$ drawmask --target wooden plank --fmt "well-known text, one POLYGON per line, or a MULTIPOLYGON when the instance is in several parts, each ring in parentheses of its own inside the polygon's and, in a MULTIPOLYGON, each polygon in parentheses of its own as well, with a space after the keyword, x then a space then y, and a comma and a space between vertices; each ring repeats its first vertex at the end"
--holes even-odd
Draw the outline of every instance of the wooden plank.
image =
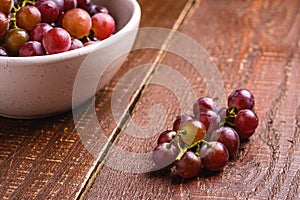
MULTIPOLYGON (((57 116, 42 119, 32 120, 13 120, 4 118, 0 118, 0 199, 31 199, 35 198, 40 199, 74 199, 79 196, 96 165, 100 156, 96 158, 91 155, 83 144, 76 129, 81 129, 80 125, 76 127, 73 121, 72 113, 68 112, 57 116)), ((146 53, 133 52, 124 64, 121 70, 106 88, 97 94, 96 103, 96 108, 100 124, 108 137, 117 126, 111 114, 109 103, 113 88, 119 77, 129 69, 142 62, 150 62, 154 60, 158 52, 156 51, 150 51, 146 53)), ((156 26, 168 28, 172 28, 186 2, 185 0, 179 0, 175 5, 172 0, 160 1, 150 1, 141 0, 140 2, 143 14, 140 26, 156 26)), ((90 120, 87 114, 82 117, 82 120, 90 120)), ((128 83, 128 87, 136 83, 134 79, 133 82, 128 83)), ((97 131, 89 129, 93 133, 97 131)), ((99 141, 100 144, 107 141, 99 141)), ((81 110, 85 114, 86 110, 81 110)), ((89 107, 87 109, 94 109, 89 107)), ((90 127, 83 127, 87 129, 90 127)))
MULTIPOLYGON (((160 130, 170 129, 175 116, 183 112, 191 113, 191 105, 184 105, 181 109, 175 94, 181 94, 185 96, 188 103, 193 101, 193 96, 181 87, 175 93, 163 85, 148 84, 137 104, 130 122, 119 135, 109 156, 101 168, 92 188, 87 195, 87 199, 268 199, 300 199, 300 191, 298 182, 300 165, 299 150, 300 85, 299 52, 299 1, 215 1, 203 0, 197 3, 193 15, 185 21, 180 30, 200 43, 209 53, 219 68, 224 81, 227 94, 233 89, 241 87, 249 88, 254 94, 256 98, 256 111, 260 119, 260 124, 254 136, 247 142, 242 143, 238 156, 221 172, 217 174, 209 174, 201 173, 198 177, 191 180, 184 180, 169 172, 139 173, 136 165, 148 160, 139 158, 137 153, 147 156, 153 149, 160 130), (165 114, 160 113, 151 115, 150 109, 157 104, 165 109, 165 114), (143 132, 135 133, 129 127, 134 123, 144 127, 143 132), (158 122, 162 122, 162 126, 157 126, 158 122), (126 152, 128 156, 121 153, 126 152)), ((198 96, 209 95, 203 76, 199 78, 193 66, 178 56, 168 54, 162 63, 181 73, 187 80, 198 96)), ((169 72, 164 66, 159 66, 149 82, 164 79, 167 86, 170 78, 169 72)))

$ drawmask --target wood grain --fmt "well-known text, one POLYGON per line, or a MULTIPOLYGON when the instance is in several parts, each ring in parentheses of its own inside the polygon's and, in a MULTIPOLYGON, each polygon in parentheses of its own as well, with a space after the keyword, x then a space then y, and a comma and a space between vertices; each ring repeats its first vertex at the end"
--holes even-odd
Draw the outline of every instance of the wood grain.
MULTIPOLYGON (((248 141, 242 143, 239 154, 222 172, 215 174, 203 172, 198 177, 191 180, 184 180, 169 172, 156 172, 142 173, 130 171, 143 161, 148 161, 136 157, 134 153, 150 154, 160 131, 171 128, 172 122, 176 116, 182 112, 190 113, 193 94, 186 92, 180 85, 175 93, 163 85, 150 83, 151 81, 171 78, 163 66, 157 66, 153 75, 136 104, 132 117, 117 138, 107 158, 100 166, 96 180, 87 195, 87 199, 296 199, 300 199, 299 178, 299 144, 300 140, 299 135, 300 100, 299 35, 300 18, 298 1, 216 1, 202 0, 195 3, 192 16, 186 18, 179 30, 194 39, 205 48, 212 57, 219 69, 228 95, 232 89, 243 87, 250 89, 256 97, 256 111, 260 119, 260 124, 254 136, 248 141), (133 123, 145 127, 144 132, 132 133, 130 127, 133 123), (165 109, 165 113, 151 114, 150 110, 158 104, 165 109), (187 104, 181 108, 175 94, 185 95, 187 104), (122 151, 127 152, 124 158, 122 151)), ((190 84, 197 96, 209 95, 205 81, 205 77, 199 77, 190 63, 176 55, 169 54, 163 59, 162 64, 169 66, 180 73, 190 84)))
MULTIPOLYGON (((73 113, 69 112, 56 116, 42 119, 32 120, 16 120, 0 118, 0 199, 74 199, 78 198, 84 189, 101 156, 101 155, 94 156, 86 149, 81 140, 78 130, 84 129, 91 132, 92 136, 97 135, 96 130, 91 129, 97 125, 91 125, 91 127, 82 127, 80 123, 75 125, 72 114, 73 113)), ((111 114, 109 103, 113 88, 119 77, 132 67, 140 63, 145 63, 152 62, 155 58, 158 52, 156 51, 150 51, 146 53, 133 52, 124 64, 122 68, 107 87, 99 92, 96 97, 96 110, 101 125, 107 137, 109 137, 117 126, 111 114)), ((185 0, 178 0, 175 5, 172 0, 166 0, 162 5, 160 1, 150 1, 141 0, 140 3, 143 12, 141 26, 156 26, 168 28, 172 28, 186 2, 185 0)), ((83 124, 90 119, 88 110, 95 109, 88 106, 81 108, 83 115, 81 123, 83 124)), ((98 142, 102 144, 107 143, 107 138, 98 142)), ((129 87, 137 82, 133 81, 127 83, 129 87)))

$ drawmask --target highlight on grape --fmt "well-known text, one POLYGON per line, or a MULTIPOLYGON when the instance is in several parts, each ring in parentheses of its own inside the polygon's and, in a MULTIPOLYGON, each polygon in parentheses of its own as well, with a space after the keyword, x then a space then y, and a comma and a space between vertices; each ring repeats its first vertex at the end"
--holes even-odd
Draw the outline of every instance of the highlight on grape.
POLYGON ((60 53, 84 47, 105 39, 111 36, 115 30, 115 20, 110 14, 108 9, 103 6, 95 4, 90 0, 2 0, 0 7, 0 56, 37 56, 60 53))

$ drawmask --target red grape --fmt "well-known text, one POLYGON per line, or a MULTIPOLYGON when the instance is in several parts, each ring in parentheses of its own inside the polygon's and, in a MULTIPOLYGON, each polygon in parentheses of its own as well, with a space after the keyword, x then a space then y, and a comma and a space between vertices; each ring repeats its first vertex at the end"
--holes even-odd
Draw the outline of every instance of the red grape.
POLYGON ((94 33, 94 37, 99 38, 97 39, 103 40, 107 38, 114 32, 115 28, 115 22, 113 18, 109 14, 105 13, 98 13, 92 16, 92 29, 94 33))
POLYGON ((258 118, 256 114, 251 110, 247 109, 243 109, 245 110, 241 110, 238 112, 234 122, 235 128, 235 129, 239 135, 240 138, 243 139, 247 139, 251 136, 252 136, 256 129, 258 125, 258 118))
POLYGON ((184 153, 184 154, 181 158, 181 159, 176 161, 175 164, 175 169, 178 175, 179 175, 184 178, 190 178, 194 177, 199 174, 199 173, 201 169, 202 165, 200 157, 196 156, 194 152, 190 151, 188 151, 184 153))
POLYGON ((155 164, 160 168, 169 167, 173 165, 179 153, 179 150, 173 144, 167 143, 162 143, 155 147, 155 148, 153 151, 152 157, 155 164))
POLYGON ((49 54, 53 54, 67 51, 70 49, 71 43, 71 37, 68 32, 65 29, 57 27, 48 31, 43 38, 43 45, 46 50, 49 54))
POLYGON ((38 8, 34 6, 28 6, 30 5, 23 7, 16 13, 16 18, 17 26, 24 29, 29 31, 33 29, 37 24, 41 22, 41 14, 38 8))
POLYGON ((248 90, 246 89, 237 89, 232 92, 228 98, 228 106, 229 110, 234 109, 234 108, 238 111, 244 109, 253 109, 255 102, 253 94, 248 90))
POLYGON ((9 29, 9 21, 5 14, 1 12, 0 13, 0 38, 4 37, 5 35, 9 29))
POLYGON ((59 15, 59 9, 57 5, 54 1, 50 0, 44 0, 42 1, 37 1, 35 4, 35 5, 39 10, 41 14, 42 18, 41 21, 47 23, 51 24, 51 23, 56 21, 59 15))
POLYGON ((221 119, 219 115, 215 112, 211 110, 207 110, 199 113, 198 120, 204 124, 207 131, 208 132, 210 132, 220 127, 221 119))
POLYGON ((90 8, 92 4, 91 0, 77 0, 78 7, 83 9, 88 12, 89 12, 90 8))
POLYGON ((77 7, 77 0, 64 0, 64 11, 66 11, 77 7))
POLYGON ((71 36, 78 39, 83 38, 83 37, 88 35, 91 29, 92 25, 92 23, 90 15, 84 10, 80 8, 77 8, 69 10, 64 14, 62 21, 62 24, 63 28, 67 30, 71 36))
POLYGON ((37 41, 30 41, 26 42, 20 49, 19 52, 19 56, 23 57, 28 56, 38 56, 45 55, 46 52, 45 51, 41 43, 37 41))
POLYGON ((229 127, 222 127, 212 132, 210 139, 212 141, 217 141, 221 143, 226 147, 228 151, 230 156, 234 156, 238 151, 240 144, 239 136, 238 134, 233 128, 229 127))
POLYGON ((42 42, 42 40, 44 36, 47 32, 53 28, 52 26, 46 23, 40 23, 36 25, 30 32, 30 39, 34 41, 37 41, 42 42))
POLYGON ((71 41, 71 46, 69 50, 72 50, 84 47, 83 43, 79 40, 75 38, 74 37, 71 41))
POLYGON ((211 98, 207 97, 203 97, 199 98, 194 104, 193 107, 194 115, 197 116, 201 113, 199 112, 204 112, 208 110, 217 111, 217 105, 215 101, 211 98))
POLYGON ((167 130, 163 132, 159 135, 158 141, 157 139, 157 144, 167 143, 171 142, 171 141, 174 137, 176 134, 176 132, 172 130, 167 130))
POLYGON ((55 2, 59 11, 59 15, 60 14, 63 12, 64 8, 64 0, 53 0, 51 1, 55 2))
POLYGON ((98 13, 107 13, 108 15, 108 9, 106 7, 94 4, 93 3, 90 7, 89 12, 90 15, 92 16, 98 13))
POLYGON ((203 144, 200 150, 200 155, 203 166, 208 169, 212 171, 218 171, 223 169, 227 164, 229 160, 229 153, 225 146, 221 143, 212 141, 214 142, 210 142, 207 144, 203 144))
POLYGON ((188 121, 192 120, 194 118, 190 115, 184 114, 183 115, 177 116, 173 124, 173 130, 176 131, 180 130, 181 126, 188 121))

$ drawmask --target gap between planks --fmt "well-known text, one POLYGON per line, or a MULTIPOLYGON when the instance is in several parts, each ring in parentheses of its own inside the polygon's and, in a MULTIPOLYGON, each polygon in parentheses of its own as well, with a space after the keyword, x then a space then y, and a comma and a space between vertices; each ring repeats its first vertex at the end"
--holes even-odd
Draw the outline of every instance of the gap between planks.
POLYGON ((135 92, 132 97, 133 97, 131 101, 124 111, 122 115, 121 119, 117 126, 112 132, 106 143, 99 154, 99 157, 95 159, 94 166, 89 172, 86 177, 85 182, 83 183, 81 188, 76 195, 76 199, 83 200, 86 196, 93 184, 97 176, 100 172, 109 156, 112 149, 111 147, 117 142, 121 132, 126 125, 129 121, 128 113, 132 113, 136 105, 139 101, 142 95, 145 90, 145 87, 149 81, 156 70, 158 65, 163 61, 167 53, 164 49, 168 49, 167 48, 174 35, 176 31, 179 31, 180 27, 199 5, 202 0, 188 0, 188 1, 178 17, 172 28, 172 30, 168 36, 166 40, 162 45, 160 50, 157 55, 152 65, 151 65, 144 78, 139 85, 138 89, 135 92))

